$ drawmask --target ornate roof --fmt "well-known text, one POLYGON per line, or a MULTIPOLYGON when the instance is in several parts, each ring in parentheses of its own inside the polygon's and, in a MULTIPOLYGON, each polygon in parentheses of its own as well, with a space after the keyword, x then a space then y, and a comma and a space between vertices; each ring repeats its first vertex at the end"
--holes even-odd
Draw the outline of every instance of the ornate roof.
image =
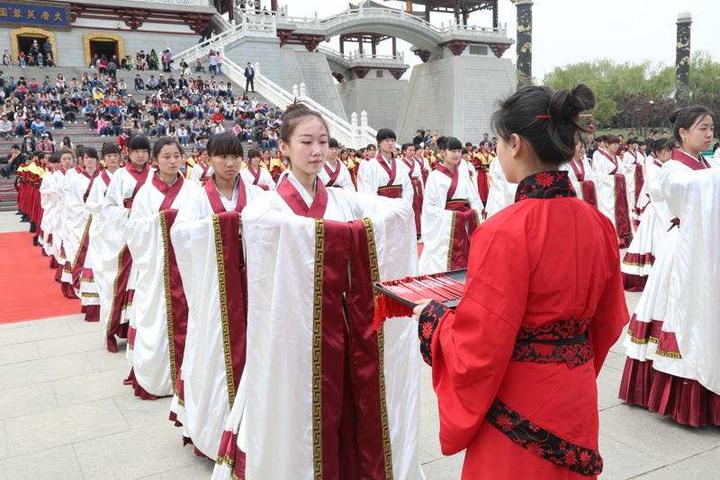
MULTIPOLYGON (((464 9, 470 12, 486 9, 491 9, 497 6, 497 0, 412 0, 413 5, 421 5, 429 8, 434 11, 442 11, 453 12, 457 3, 459 9, 464 9)), ((383 0, 383 2, 394 1, 392 0, 383 0)), ((394 0, 396 3, 401 0, 394 0)))

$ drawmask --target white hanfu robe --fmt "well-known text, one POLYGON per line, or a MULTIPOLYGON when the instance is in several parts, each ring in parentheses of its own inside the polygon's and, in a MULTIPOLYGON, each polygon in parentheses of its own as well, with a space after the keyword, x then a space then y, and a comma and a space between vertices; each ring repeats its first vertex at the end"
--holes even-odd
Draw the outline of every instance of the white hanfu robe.
MULTIPOLYGON (((246 454, 245 478, 249 480, 272 479, 310 480, 324 474, 328 478, 343 478, 342 468, 355 468, 362 478, 389 478, 413 480, 422 478, 417 456, 419 366, 417 360, 416 324, 405 317, 386 320, 379 335, 370 329, 373 307, 369 282, 371 278, 392 279, 416 273, 416 240, 411 203, 325 187, 318 181, 314 200, 290 172, 275 193, 243 210, 243 237, 247 245, 248 299, 247 362, 227 428, 238 433, 237 447, 246 454), (338 403, 358 401, 358 397, 364 397, 354 424, 366 434, 360 443, 349 439, 344 449, 338 446, 339 431, 349 426, 341 420, 338 403), (367 368, 365 380, 354 368, 350 373, 356 395, 343 398, 342 370, 346 365, 340 348, 355 359, 352 365, 367 368), (353 281, 347 325, 337 316, 340 302, 333 301, 350 274, 353 281), (339 454, 354 451, 356 444, 366 448, 360 466, 338 461, 339 454), (337 279, 327 285, 327 269, 334 269, 337 279), (347 236, 334 241, 333 232, 347 232, 347 236), (293 189, 290 203, 283 198, 286 189, 293 189), (371 267, 363 279, 362 265, 371 267), (365 344, 363 353, 352 349, 365 344), (356 303, 367 295, 369 303, 356 303), (345 330, 353 341, 343 340, 345 330), (359 329, 366 333, 359 339, 359 329), (340 343, 327 344, 334 339, 340 343)), ((234 478, 231 466, 225 463, 215 465, 214 479, 234 478)))
POLYGON ((518 185, 508 181, 502 168, 500 160, 497 158, 490 164, 489 175, 489 190, 486 208, 487 218, 497 213, 506 207, 514 203, 518 185))
POLYGON ((673 226, 673 220, 674 216, 667 207, 660 184, 659 175, 662 167, 661 163, 653 159, 653 164, 646 164, 644 184, 640 201, 646 200, 650 202, 646 204, 640 217, 640 224, 626 253, 621 264, 624 286, 627 291, 637 292, 642 291, 664 241, 668 236, 668 232, 673 226))
POLYGON ((592 163, 594 174, 593 178, 595 183, 598 200, 598 209, 613 222, 618 238, 620 248, 627 248, 632 240, 632 230, 630 212, 630 205, 627 194, 627 178, 620 159, 611 153, 599 148, 593 155, 592 163))
POLYGON ((102 244, 104 240, 103 236, 102 217, 101 213, 104 201, 105 193, 114 173, 104 169, 93 182, 86 203, 86 207, 90 214, 87 250, 80 280, 80 293, 81 303, 84 308, 87 321, 97 321, 103 316, 103 303, 105 312, 109 310, 111 298, 111 284, 113 279, 107 277, 102 270, 101 257, 102 244))
POLYGON ((469 175, 468 170, 458 165, 456 175, 441 165, 429 174, 425 189, 425 194, 422 212, 422 236, 424 244, 419 261, 419 274, 428 274, 466 268, 469 245, 469 238, 473 230, 480 222, 483 206, 478 193, 475 180, 469 175), (461 205, 461 211, 449 207, 454 204, 461 205), (465 221, 465 215, 474 215, 470 222, 465 221), (456 252, 459 248, 463 252, 456 252))
POLYGON ((384 196, 392 198, 402 198, 408 203, 412 205, 414 192, 410 178, 409 169, 403 162, 398 159, 393 159, 388 163, 379 153, 376 158, 361 162, 358 170, 357 181, 357 188, 358 192, 384 196))
POLYGON ((188 178, 198 183, 200 183, 206 178, 212 175, 213 171, 212 167, 201 162, 195 162, 195 165, 191 167, 188 178))
POLYGON ((224 235, 225 221, 237 226, 234 239, 242 246, 239 227, 239 211, 262 196, 263 192, 260 188, 246 184, 241 177, 230 199, 219 193, 212 180, 208 180, 202 189, 193 189, 184 205, 179 209, 171 234, 178 266, 185 290, 189 311, 184 356, 181 371, 182 391, 175 394, 171 406, 171 419, 182 423, 185 437, 191 440, 195 447, 207 457, 216 460, 225 426, 234 400, 245 359, 246 309, 246 293, 239 294, 246 282, 245 278, 233 278, 235 268, 240 277, 245 257, 233 249, 233 258, 228 257, 225 252, 230 246, 224 235))
MULTIPOLYGON (((134 289, 136 273, 132 265, 132 259, 127 248, 127 220, 131 211, 135 195, 152 174, 153 169, 147 165, 140 171, 136 171, 131 163, 115 172, 105 194, 102 212, 102 235, 104 240, 101 249, 101 264, 104 276, 113 279, 111 305, 106 317, 102 315, 103 327, 107 349, 112 352, 118 352, 116 337, 131 336, 126 330, 132 308, 132 296, 134 289)), ((132 349, 131 338, 129 338, 126 355, 130 360, 132 349)))
POLYGON ((93 180, 100 173, 97 169, 92 177, 77 166, 74 173, 66 177, 66 190, 65 207, 62 220, 63 244, 66 255, 66 262, 62 277, 63 289, 71 288, 75 296, 79 296, 79 275, 84 259, 84 243, 87 237, 89 229, 89 218, 90 214, 85 205, 93 180))
POLYGON ((710 272, 718 262, 711 235, 717 235, 716 222, 710 219, 713 215, 717 218, 718 193, 717 184, 702 177, 710 178, 718 173, 707 171, 712 165, 705 160, 701 162, 679 149, 675 149, 671 160, 665 163, 659 172, 660 188, 669 210, 680 221, 667 234, 631 320, 624 342, 627 357, 620 388, 620 398, 630 404, 639 405, 672 417, 680 423, 701 426, 708 423, 720 424, 720 398, 709 396, 700 389, 705 388, 719 394, 720 390, 712 390, 719 385, 708 370, 717 370, 710 359, 714 355, 717 362, 717 350, 709 346, 718 341, 717 324, 718 312, 714 310, 716 293, 708 290, 716 280, 710 272), (715 406, 715 418, 711 419, 706 410, 712 401, 715 406), (714 322, 715 326, 707 330, 708 322, 714 322))
POLYGON ((194 182, 186 181, 179 175, 173 185, 169 186, 159 179, 159 174, 153 174, 137 192, 127 224, 127 244, 133 259, 133 266, 137 272, 137 288, 133 301, 133 314, 130 320, 130 326, 135 332, 132 359, 133 385, 137 397, 146 398, 146 393, 156 397, 174 394, 178 370, 181 365, 184 341, 178 341, 178 336, 184 337, 186 332, 187 308, 181 282, 173 282, 172 259, 174 255, 168 224, 175 218, 166 216, 167 211, 180 209, 192 198, 196 198, 192 191, 201 188, 194 182), (184 308, 179 308, 174 296, 175 290, 184 304, 184 308))
POLYGON ((352 181, 350 173, 346 166, 340 161, 340 160, 336 160, 336 163, 334 167, 327 161, 318 175, 321 180, 326 187, 332 187, 345 189, 355 191, 355 187, 352 181))
POLYGON ((577 197, 597 207, 597 195, 593 178, 593 172, 589 160, 586 156, 580 162, 573 159, 561 166, 560 170, 567 171, 570 180, 577 195, 577 197))
POLYGON ((60 170, 55 170, 54 172, 43 177, 40 188, 41 201, 41 205, 43 209, 43 217, 41 223, 41 227, 43 234, 43 251, 55 261, 51 262, 51 266, 57 262, 56 258, 59 253, 56 248, 55 242, 53 242, 56 232, 59 227, 59 221, 61 217, 62 204, 61 200, 63 191, 62 185, 64 176, 64 172, 60 170))
POLYGON ((264 190, 274 190, 276 186, 269 171, 265 168, 261 167, 254 169, 248 165, 247 168, 244 168, 239 172, 243 179, 247 184, 256 186, 264 190))

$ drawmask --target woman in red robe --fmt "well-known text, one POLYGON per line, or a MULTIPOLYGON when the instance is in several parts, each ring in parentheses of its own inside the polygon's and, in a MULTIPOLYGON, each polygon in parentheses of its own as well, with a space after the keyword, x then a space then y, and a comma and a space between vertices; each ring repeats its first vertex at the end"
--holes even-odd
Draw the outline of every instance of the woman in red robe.
POLYGON ((606 357, 628 319, 619 266, 619 256, 614 227, 598 210, 577 198, 567 174, 558 167, 571 159, 579 133, 578 114, 594 106, 594 96, 586 86, 580 85, 573 90, 554 93, 547 87, 525 87, 506 100, 492 119, 499 139, 498 156, 509 181, 519 183, 514 203, 478 227, 472 238, 465 293, 455 312, 434 301, 417 306, 422 356, 433 369, 433 384, 439 403, 441 449, 448 456, 466 449, 462 479, 566 479, 595 478, 602 470, 602 459, 598 450, 598 415, 596 378, 606 357))

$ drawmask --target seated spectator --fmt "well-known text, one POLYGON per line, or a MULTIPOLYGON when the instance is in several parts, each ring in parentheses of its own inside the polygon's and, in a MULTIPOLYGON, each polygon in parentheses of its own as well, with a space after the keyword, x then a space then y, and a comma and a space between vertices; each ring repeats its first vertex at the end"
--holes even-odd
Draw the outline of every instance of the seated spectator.
POLYGON ((145 85, 144 80, 139 76, 141 75, 137 74, 134 81, 134 85, 135 91, 140 91, 145 89, 145 85))
POLYGON ((150 78, 146 84, 146 88, 150 90, 157 90, 159 85, 159 84, 158 80, 153 76, 155 75, 151 75, 150 78))
POLYGON ((33 135, 37 137, 38 137, 44 133, 45 133, 46 127, 45 123, 42 120, 39 116, 36 116, 30 126, 33 135))
POLYGON ((7 158, 7 164, 0 166, 0 176, 7 178, 17 170, 18 167, 24 163, 26 159, 26 155, 22 154, 20 148, 17 144, 13 144, 10 149, 10 152, 7 158))
POLYGON ((55 110, 52 116, 52 121, 54 130, 55 129, 60 129, 64 128, 63 121, 63 116, 62 114, 59 110, 55 110))
POLYGON ((8 50, 6 49, 5 48, 2 59, 2 64, 5 66, 11 66, 13 65, 11 56, 8 50))
POLYGON ((0 137, 7 138, 13 134, 13 122, 9 120, 7 114, 3 113, 0 117, 0 137))

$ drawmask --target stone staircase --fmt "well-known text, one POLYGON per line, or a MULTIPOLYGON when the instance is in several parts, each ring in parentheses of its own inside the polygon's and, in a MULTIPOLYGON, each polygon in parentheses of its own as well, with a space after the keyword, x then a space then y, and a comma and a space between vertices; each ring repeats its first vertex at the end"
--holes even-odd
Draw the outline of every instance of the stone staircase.
POLYGON ((17 193, 14 186, 14 176, 9 179, 0 178, 0 212, 13 211, 17 211, 17 193))

